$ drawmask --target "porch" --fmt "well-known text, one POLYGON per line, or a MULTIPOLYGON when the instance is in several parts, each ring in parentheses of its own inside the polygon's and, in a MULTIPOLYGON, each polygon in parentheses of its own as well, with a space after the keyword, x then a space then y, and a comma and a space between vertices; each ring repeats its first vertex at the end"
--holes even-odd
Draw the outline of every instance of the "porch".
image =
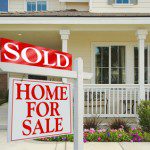
MULTIPOLYGON (((44 24, 41 25, 37 24, 33 25, 24 23, 25 24, 9 25, 0 25, 0 33, 1 37, 17 40, 23 42, 31 43, 31 44, 55 49, 59 49, 65 52, 68 52, 72 54, 74 58, 78 57, 82 57, 84 61, 84 71, 88 72, 92 72, 94 75, 91 81, 85 81, 84 88, 84 109, 85 117, 91 117, 95 116, 106 117, 137 117, 137 107, 141 100, 150 100, 150 44, 149 46, 150 38, 150 34, 148 34, 150 27, 149 25, 129 25, 125 24, 121 25, 91 25, 77 25, 68 24, 65 30, 64 25, 44 24), (107 51, 106 57, 102 57, 103 54, 99 51, 107 51), (118 55, 118 64, 116 65, 115 59, 118 55), (111 81, 113 77, 118 79, 111 81), (105 62, 100 62, 100 60, 105 60, 105 62)), ((21 74, 9 73, 6 77, 27 78, 31 78, 51 80, 60 80, 52 77, 48 77, 44 78, 21 74)))
MULTIPOLYGON (((98 84, 85 84, 84 87, 84 111, 85 117, 91 117, 95 116, 104 117, 137 117, 137 108, 141 100, 140 97, 140 85, 132 84, 123 84, 119 85, 115 84, 114 85, 98 84)), ((145 85, 145 99, 143 100, 150 100, 150 85, 145 85)))

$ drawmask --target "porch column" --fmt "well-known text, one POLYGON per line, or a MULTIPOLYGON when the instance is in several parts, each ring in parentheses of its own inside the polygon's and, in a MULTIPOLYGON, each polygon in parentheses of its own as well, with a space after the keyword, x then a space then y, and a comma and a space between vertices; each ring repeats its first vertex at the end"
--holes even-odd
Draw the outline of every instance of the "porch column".
POLYGON ((145 40, 148 33, 148 31, 146 30, 141 30, 143 29, 139 30, 138 30, 136 34, 137 34, 137 36, 139 47, 139 78, 140 94, 140 99, 143 100, 145 99, 145 86, 144 88, 145 80, 145 72, 144 67, 145 69, 144 61, 145 57, 144 59, 145 44, 145 40))
MULTIPOLYGON (((68 52, 68 41, 70 33, 70 30, 64 30, 66 29, 62 30, 64 29, 60 30, 60 32, 62 43, 62 51, 64 52, 68 52)), ((67 79, 65 78, 64 78, 61 80, 65 83, 67 83, 67 79)))

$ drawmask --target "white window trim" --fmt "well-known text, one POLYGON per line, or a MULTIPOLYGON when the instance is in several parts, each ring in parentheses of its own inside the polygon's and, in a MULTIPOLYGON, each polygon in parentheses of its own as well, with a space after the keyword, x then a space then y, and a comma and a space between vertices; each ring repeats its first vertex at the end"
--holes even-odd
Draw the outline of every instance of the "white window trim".
MULTIPOLYGON (((27 2, 36 2, 36 12, 37 10, 37 2, 40 1, 46 1, 46 6, 47 10, 46 11, 50 10, 49 9, 49 1, 47 0, 24 0, 24 4, 25 8, 24 6, 25 11, 27 11, 27 2)), ((27 12, 31 12, 33 11, 29 11, 27 12)))
POLYGON ((129 1, 129 3, 117 3, 117 0, 115 0, 115 3, 111 5, 114 7, 124 7, 122 8, 127 7, 131 7, 135 6, 133 3, 132 5, 130 0, 129 1))
POLYGON ((126 4, 124 5, 131 4, 131 2, 132 1, 128 0, 130 2, 126 3, 117 3, 117 0, 115 0, 115 4, 119 4, 120 5, 121 4, 122 5, 126 4))
MULTIPOLYGON (((102 46, 106 47, 105 46, 107 47, 108 45, 109 49, 109 53, 110 51, 110 47, 113 46, 125 46, 125 54, 126 56, 126 51, 127 43, 121 42, 107 42, 109 43, 102 42, 98 43, 100 42, 96 43, 98 42, 95 43, 95 42, 91 44, 91 51, 92 49, 91 55, 92 53, 91 60, 91 70, 93 74, 93 76, 92 81, 91 79, 92 84, 96 84, 95 73, 96 75, 95 69, 96 65, 95 67, 95 48, 98 47, 104 47, 102 46)), ((111 72, 111 68, 109 67, 109 83, 107 84, 111 84, 111 75, 110 77, 111 72)), ((110 52, 109 57, 109 65, 110 67, 111 60, 110 62, 111 56, 110 58, 111 54, 110 52)), ((126 73, 125 75, 125 84, 126 82, 126 73)), ((125 73, 126 71, 126 64, 125 66, 125 73)), ((125 65, 126 63, 126 57, 125 59, 125 65)))

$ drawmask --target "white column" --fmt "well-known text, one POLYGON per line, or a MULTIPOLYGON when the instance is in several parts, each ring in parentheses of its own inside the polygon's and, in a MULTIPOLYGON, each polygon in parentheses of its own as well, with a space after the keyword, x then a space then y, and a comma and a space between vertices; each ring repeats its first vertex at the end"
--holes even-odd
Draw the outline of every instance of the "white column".
MULTIPOLYGON (((62 51, 64 52, 68 52, 68 41, 70 33, 70 30, 62 30, 64 29, 60 30, 60 32, 62 43, 62 51)), ((67 79, 65 78, 64 78, 61 80, 65 83, 67 83, 67 79)))
POLYGON ((140 99, 143 100, 145 99, 145 89, 144 85, 145 79, 145 74, 144 69, 145 71, 144 66, 145 68, 144 62, 144 58, 145 40, 148 33, 148 31, 146 30, 141 30, 143 29, 139 30, 138 30, 136 34, 137 34, 138 41, 139 43, 138 42, 139 46, 139 77, 140 93, 140 99))

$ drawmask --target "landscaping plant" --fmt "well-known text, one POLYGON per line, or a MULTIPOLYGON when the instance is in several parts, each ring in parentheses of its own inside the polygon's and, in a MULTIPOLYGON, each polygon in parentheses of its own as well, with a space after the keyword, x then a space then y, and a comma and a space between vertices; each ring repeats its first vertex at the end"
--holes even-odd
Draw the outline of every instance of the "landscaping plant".
POLYGON ((143 101, 142 100, 139 106, 138 109, 139 123, 143 131, 150 133, 150 100, 145 101, 147 100, 143 101))
MULTIPOLYGON (((141 129, 137 129, 133 128, 128 131, 130 132, 126 132, 123 128, 118 129, 101 129, 97 130, 90 128, 92 129, 85 129, 83 135, 84 135, 83 140, 83 142, 142 142, 144 140, 143 136, 144 138, 143 131, 142 133, 141 129)), ((45 141, 59 141, 63 142, 64 141, 68 141, 73 142, 73 136, 72 134, 70 135, 65 135, 53 137, 41 138, 36 140, 45 141)))
POLYGON ((84 129, 89 129, 93 128, 94 129, 98 129, 102 121, 101 120, 99 116, 97 117, 90 117, 84 118, 84 129))
POLYGON ((127 121, 126 121, 122 119, 116 118, 118 119, 114 119, 109 125, 110 129, 116 129, 123 128, 127 133, 129 131, 130 127, 127 121))

